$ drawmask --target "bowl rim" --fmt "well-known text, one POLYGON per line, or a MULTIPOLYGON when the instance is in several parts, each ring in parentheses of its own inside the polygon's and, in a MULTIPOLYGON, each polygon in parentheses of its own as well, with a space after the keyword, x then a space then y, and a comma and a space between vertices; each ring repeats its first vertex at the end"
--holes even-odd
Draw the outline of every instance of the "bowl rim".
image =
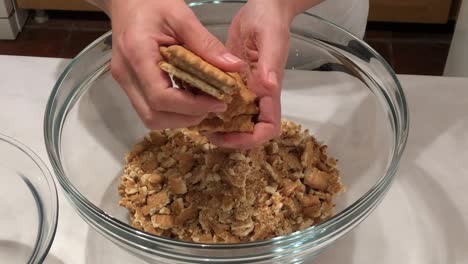
MULTIPOLYGON (((382 63, 394 82, 397 94, 397 104, 403 120, 392 111, 392 120, 395 132, 395 141, 393 147, 393 153, 385 174, 365 193, 361 197, 329 219, 306 229, 282 236, 275 237, 267 240, 230 244, 203 244, 156 236, 135 228, 109 215, 84 197, 67 178, 60 162, 60 147, 58 143, 56 147, 49 143, 55 141, 51 130, 55 129, 50 124, 51 112, 61 85, 73 67, 81 57, 111 36, 113 31, 109 31, 90 44, 71 60, 58 79, 52 91, 47 104, 44 119, 44 137, 48 155, 60 184, 73 201, 77 202, 101 221, 130 235, 144 239, 149 242, 162 243, 189 248, 206 249, 238 249, 263 246, 310 236, 319 233, 337 225, 346 226, 346 219, 357 221, 352 215, 356 213, 364 207, 373 207, 365 214, 370 214, 378 203, 383 199, 393 180, 406 145, 409 131, 409 114, 405 95, 400 83, 394 71, 384 58, 365 42, 339 26, 318 16, 305 11, 303 14, 314 18, 326 24, 362 45, 378 60, 382 63)), ((210 0, 189 3, 190 7, 208 4, 226 4, 234 3, 242 4, 246 2, 242 0, 210 0)), ((59 124, 61 129, 64 124, 59 124)), ((393 109, 389 102, 389 107, 393 109)))
POLYGON ((20 176, 30 191, 33 196, 38 213, 39 223, 34 247, 31 251, 31 254, 27 263, 42 263, 46 258, 55 239, 58 224, 59 208, 59 203, 58 194, 54 178, 46 165, 40 157, 30 148, 19 141, 7 135, 0 133, 0 141, 9 145, 14 148, 31 161, 41 173, 40 177, 44 179, 49 189, 50 199, 47 201, 43 201, 41 196, 33 186, 28 177, 21 175, 20 176), (44 220, 44 214, 46 213, 43 209, 43 203, 50 203, 51 211, 47 213, 50 218, 50 223, 44 220), (46 232, 47 227, 50 229, 46 232))

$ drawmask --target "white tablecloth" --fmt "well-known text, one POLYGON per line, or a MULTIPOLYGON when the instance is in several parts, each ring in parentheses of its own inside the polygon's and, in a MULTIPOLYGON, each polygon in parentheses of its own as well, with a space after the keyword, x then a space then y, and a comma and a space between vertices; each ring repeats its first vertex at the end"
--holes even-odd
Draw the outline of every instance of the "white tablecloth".
MULTIPOLYGON (((411 76, 399 76, 406 93, 410 108, 411 124, 411 133, 403 160, 393 186, 383 202, 367 220, 321 255, 316 262, 324 264, 347 263, 364 264, 369 263, 412 263, 428 264, 451 263, 468 263, 468 78, 458 78, 411 76)), ((48 96, 56 80, 68 61, 61 59, 0 56, 0 132, 16 138, 35 150, 45 162, 49 163, 44 147, 42 129, 42 118, 48 96)), ((57 235, 45 264, 101 263, 141 263, 121 250, 92 230, 87 225, 74 211, 59 188, 60 211, 57 235)))

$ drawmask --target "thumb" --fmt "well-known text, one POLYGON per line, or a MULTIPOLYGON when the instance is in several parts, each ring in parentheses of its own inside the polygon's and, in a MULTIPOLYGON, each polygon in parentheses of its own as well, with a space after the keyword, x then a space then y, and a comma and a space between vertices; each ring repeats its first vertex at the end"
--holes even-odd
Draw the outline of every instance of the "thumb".
POLYGON ((202 25, 198 19, 195 17, 190 21, 185 23, 177 33, 179 37, 184 44, 184 46, 205 60, 225 71, 232 72, 240 72, 245 64, 241 59, 228 52, 224 45, 202 25))
POLYGON ((276 30, 274 27, 266 29, 260 33, 258 49, 259 49, 258 68, 260 72, 262 80, 266 83, 274 84, 278 85, 277 81, 282 80, 284 73, 284 69, 287 61, 289 48, 289 31, 285 30, 276 30))

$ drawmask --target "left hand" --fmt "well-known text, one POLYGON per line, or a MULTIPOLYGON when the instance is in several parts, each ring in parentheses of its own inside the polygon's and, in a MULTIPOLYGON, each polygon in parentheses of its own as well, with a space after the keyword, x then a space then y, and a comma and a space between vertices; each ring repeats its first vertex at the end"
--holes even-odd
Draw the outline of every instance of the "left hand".
POLYGON ((258 122, 255 126, 253 133, 220 133, 209 135, 210 141, 218 146, 243 149, 255 147, 279 135, 281 127, 281 106, 280 102, 281 86, 288 54, 290 37, 289 28, 294 15, 293 11, 288 10, 288 4, 283 0, 249 0, 240 10, 232 22, 228 35, 226 46, 231 53, 245 60, 249 66, 247 72, 247 85, 259 98, 259 112, 258 122))

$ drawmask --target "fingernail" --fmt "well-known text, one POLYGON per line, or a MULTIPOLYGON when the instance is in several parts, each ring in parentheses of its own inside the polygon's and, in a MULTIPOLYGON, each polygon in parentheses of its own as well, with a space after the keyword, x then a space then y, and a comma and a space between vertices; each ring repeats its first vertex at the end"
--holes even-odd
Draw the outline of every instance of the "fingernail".
POLYGON ((227 109, 227 105, 223 103, 222 104, 218 104, 214 105, 211 111, 216 113, 225 112, 227 109))
POLYGON ((268 74, 268 82, 271 84, 276 86, 278 83, 277 76, 275 72, 274 71, 270 71, 268 74))
POLYGON ((239 58, 230 53, 226 53, 222 55, 222 58, 229 63, 239 63, 243 61, 239 58))

